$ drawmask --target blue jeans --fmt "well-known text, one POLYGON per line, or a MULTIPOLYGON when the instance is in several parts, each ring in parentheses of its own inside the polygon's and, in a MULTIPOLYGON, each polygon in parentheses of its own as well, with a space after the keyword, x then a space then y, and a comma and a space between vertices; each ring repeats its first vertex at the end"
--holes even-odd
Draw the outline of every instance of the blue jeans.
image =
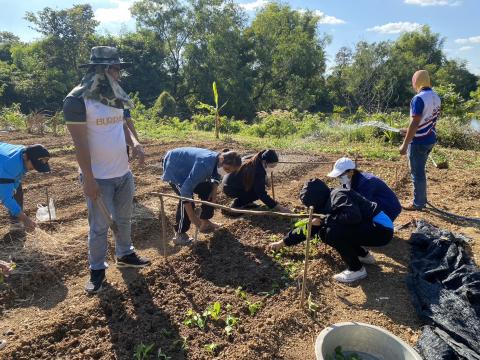
MULTIPOLYGON (((96 179, 100 189, 103 202, 111 214, 118 227, 118 234, 114 234, 116 257, 120 258, 134 252, 134 248, 131 241, 131 227, 132 205, 135 188, 133 176, 130 170, 125 176, 108 179, 96 179)), ((95 270, 104 269, 108 267, 106 260, 108 246, 107 237, 109 226, 103 214, 93 199, 87 197, 88 216, 88 220, 90 228, 88 239, 90 269, 95 270)))
POLYGON ((417 207, 424 207, 427 202, 427 190, 426 173, 425 169, 427 160, 430 153, 435 144, 415 144, 411 143, 408 147, 407 153, 409 160, 409 164, 413 183, 414 193, 413 205, 417 207))

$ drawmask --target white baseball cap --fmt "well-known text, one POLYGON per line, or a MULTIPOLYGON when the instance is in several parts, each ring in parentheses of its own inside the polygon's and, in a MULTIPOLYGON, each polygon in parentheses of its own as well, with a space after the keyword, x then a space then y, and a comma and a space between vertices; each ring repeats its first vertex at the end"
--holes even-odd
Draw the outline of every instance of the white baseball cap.
POLYGON ((346 157, 342 157, 335 162, 333 169, 330 173, 327 174, 328 177, 334 178, 338 177, 348 170, 355 169, 356 167, 355 162, 350 159, 346 157))

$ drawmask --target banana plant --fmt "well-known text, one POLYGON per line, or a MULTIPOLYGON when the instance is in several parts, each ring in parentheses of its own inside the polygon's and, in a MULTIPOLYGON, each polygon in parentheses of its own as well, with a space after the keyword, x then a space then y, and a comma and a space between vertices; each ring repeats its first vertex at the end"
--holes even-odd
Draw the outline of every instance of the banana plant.
POLYGON ((199 109, 207 110, 211 114, 215 116, 215 138, 217 139, 219 138, 220 118, 220 110, 228 103, 228 99, 223 105, 219 106, 219 96, 217 86, 215 80, 212 84, 215 106, 200 102, 199 103, 196 107, 199 109))

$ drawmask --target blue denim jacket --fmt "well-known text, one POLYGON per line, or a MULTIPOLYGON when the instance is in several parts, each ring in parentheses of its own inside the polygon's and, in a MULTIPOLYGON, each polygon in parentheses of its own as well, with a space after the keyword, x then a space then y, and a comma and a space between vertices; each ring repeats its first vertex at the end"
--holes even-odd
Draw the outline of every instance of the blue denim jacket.
POLYGON ((0 142, 0 179, 13 180, 13 183, 0 183, 0 201, 8 210, 12 216, 17 216, 21 211, 21 207, 15 200, 13 196, 21 181, 26 172, 23 160, 23 155, 25 147, 21 145, 14 145, 0 142))
POLYGON ((206 181, 212 180, 216 182, 221 182, 221 177, 217 171, 217 165, 219 153, 206 149, 191 147, 184 147, 171 150, 165 155, 163 162, 163 173, 162 180, 172 183, 180 186, 180 192, 181 196, 191 198, 195 187, 199 184, 206 181))

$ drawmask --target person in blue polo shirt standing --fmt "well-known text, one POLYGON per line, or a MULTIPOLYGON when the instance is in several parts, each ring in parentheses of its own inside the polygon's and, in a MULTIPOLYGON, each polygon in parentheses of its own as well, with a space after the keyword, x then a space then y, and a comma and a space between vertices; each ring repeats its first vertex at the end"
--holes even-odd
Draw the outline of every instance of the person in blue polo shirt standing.
POLYGON ((9 212, 12 225, 16 225, 20 221, 24 226, 26 231, 33 231, 37 224, 27 216, 23 211, 23 192, 21 183, 27 171, 35 169, 39 172, 46 173, 50 172, 50 168, 48 163, 50 156, 49 152, 41 145, 32 145, 26 147, 22 145, 14 145, 0 142, 0 202, 6 207, 9 212))
POLYGON ((404 207, 405 210, 421 210, 427 205, 427 190, 426 173, 425 168, 428 157, 436 142, 436 133, 435 126, 440 114, 441 102, 440 98, 435 91, 432 90, 429 74, 426 70, 419 70, 412 76, 412 85, 416 93, 411 102, 410 111, 411 120, 408 128, 400 130, 405 137, 403 142, 399 149, 401 155, 408 154, 409 163, 414 191, 413 202, 409 205, 404 207))

